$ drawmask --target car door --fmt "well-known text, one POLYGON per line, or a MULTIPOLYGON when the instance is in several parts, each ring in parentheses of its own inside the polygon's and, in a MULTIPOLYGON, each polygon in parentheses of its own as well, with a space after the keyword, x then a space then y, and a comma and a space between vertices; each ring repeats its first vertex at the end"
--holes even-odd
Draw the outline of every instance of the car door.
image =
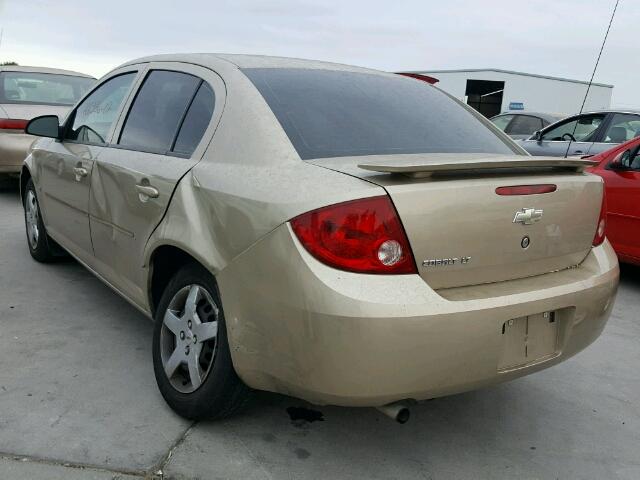
POLYGON ((553 156, 564 157, 566 153, 570 156, 586 155, 598 134, 599 129, 607 114, 588 114, 570 118, 550 126, 541 131, 539 139, 527 139, 520 144, 532 155, 553 156))
POLYGON ((77 257, 86 263, 91 263, 93 253, 89 227, 89 199, 90 181, 96 157, 104 150, 108 138, 114 127, 123 103, 130 92, 132 83, 136 75, 136 71, 124 71, 111 76, 86 96, 67 118, 62 140, 51 140, 47 148, 34 151, 34 161, 38 174, 38 193, 46 227, 51 236, 77 257))
POLYGON ((617 155, 602 169, 598 172, 605 180, 607 199, 607 236, 619 255, 640 261, 640 143, 635 146, 617 155), (615 168, 614 162, 622 165, 623 168, 615 168))
POLYGON ((180 63, 151 63, 135 95, 126 107, 127 115, 123 115, 112 143, 100 156, 94 168, 89 206, 91 233, 98 271, 107 281, 140 306, 146 306, 146 278, 142 278, 143 254, 147 240, 164 215, 177 183, 201 158, 222 112, 225 96, 224 84, 216 74, 204 68, 180 63))
POLYGON ((631 113, 611 113, 597 140, 590 149, 589 154, 597 154, 610 149, 616 144, 620 144, 630 140, 640 135, 640 115, 631 113))

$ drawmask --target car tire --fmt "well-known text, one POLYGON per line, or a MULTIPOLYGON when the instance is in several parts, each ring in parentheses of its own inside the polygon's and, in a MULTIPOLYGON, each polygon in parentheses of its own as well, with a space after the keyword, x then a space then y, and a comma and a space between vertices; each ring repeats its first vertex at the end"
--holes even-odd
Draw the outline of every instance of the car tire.
POLYGON ((24 206, 25 223, 27 242, 30 254, 36 261, 46 263, 53 261, 56 256, 55 248, 57 244, 48 236, 43 222, 33 180, 29 179, 25 188, 23 208, 24 206))
POLYGON ((250 390, 237 375, 232 363, 221 302, 214 276, 198 264, 190 264, 178 271, 165 288, 156 311, 152 350, 154 371, 159 390, 169 406, 182 417, 192 420, 224 418, 233 415, 245 406, 250 396, 250 390))

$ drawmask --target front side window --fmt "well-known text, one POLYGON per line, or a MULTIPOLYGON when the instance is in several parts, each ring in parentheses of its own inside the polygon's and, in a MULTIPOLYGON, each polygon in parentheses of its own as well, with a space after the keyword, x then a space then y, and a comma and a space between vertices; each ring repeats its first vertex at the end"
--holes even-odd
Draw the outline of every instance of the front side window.
POLYGON ((157 153, 165 153, 171 150, 176 135, 194 96, 201 83, 199 78, 189 74, 171 71, 156 70, 149 73, 138 93, 131 107, 126 120, 118 143, 123 147, 157 153))
POLYGON ((604 115, 589 115, 572 120, 563 123, 545 132, 542 139, 549 141, 568 141, 574 139, 577 141, 587 142, 592 141, 596 131, 604 119, 604 115))
POLYGON ((104 144, 111 128, 116 119, 122 103, 129 90, 136 73, 132 72, 111 78, 101 85, 87 97, 83 101, 70 117, 71 124, 65 134, 65 139, 82 143, 91 143, 104 144))
POLYGON ((630 166, 633 170, 640 171, 640 147, 636 147, 636 149, 631 153, 630 158, 630 166))
POLYGON ((0 103, 54 105, 73 105, 88 91, 95 82, 92 78, 58 74, 6 71, 8 72, 0 72, 0 103))
POLYGON ((242 70, 263 97, 286 133, 293 146, 303 160, 331 157, 396 154, 439 153, 465 153, 518 154, 518 150, 505 141, 475 115, 438 89, 421 81, 396 75, 330 70, 294 68, 251 68, 242 70))
POLYGON ((504 132, 506 128, 513 118, 513 115, 502 115, 491 118, 491 122, 498 128, 504 132))
POLYGON ((613 115, 612 120, 606 130, 604 137, 603 142, 608 143, 623 143, 640 135, 640 116, 631 114, 617 114, 619 113, 613 115))
POLYGON ((542 128, 542 122, 540 118, 532 116, 526 115, 517 115, 509 127, 509 133, 517 135, 530 135, 542 128))
POLYGON ((616 156, 610 164, 619 164, 627 169, 639 171, 640 169, 640 146, 636 146, 621 153, 616 156))

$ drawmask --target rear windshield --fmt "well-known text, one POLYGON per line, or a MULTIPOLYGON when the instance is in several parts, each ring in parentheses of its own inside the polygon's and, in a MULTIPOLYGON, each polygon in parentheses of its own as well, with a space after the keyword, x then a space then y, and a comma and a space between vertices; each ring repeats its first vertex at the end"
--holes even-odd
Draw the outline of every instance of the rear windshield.
POLYGON ((0 72, 0 103, 22 104, 20 103, 55 105, 73 105, 93 84, 95 80, 90 78, 67 75, 25 72, 0 72))
POLYGON ((347 156, 428 153, 468 153, 513 154, 517 152, 468 111, 439 90, 418 80, 398 76, 316 69, 281 69, 257 68, 243 70, 262 95, 281 124, 300 157, 305 160, 319 158, 347 156))

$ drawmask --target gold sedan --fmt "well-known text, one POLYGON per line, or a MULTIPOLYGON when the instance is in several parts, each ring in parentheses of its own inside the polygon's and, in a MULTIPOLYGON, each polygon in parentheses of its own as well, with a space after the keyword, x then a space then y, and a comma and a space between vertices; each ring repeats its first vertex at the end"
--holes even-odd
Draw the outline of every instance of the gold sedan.
POLYGON ((238 55, 195 54, 155 56, 126 63, 105 76, 75 107, 62 125, 51 115, 32 120, 26 131, 45 137, 35 142, 22 168, 21 183, 29 250, 37 261, 47 261, 65 250, 155 322, 153 361, 159 389, 171 407, 186 418, 223 417, 240 409, 252 388, 280 392, 320 404, 379 407, 399 420, 407 420, 405 404, 513 379, 559 363, 585 348, 600 335, 611 313, 619 277, 617 259, 605 237, 602 179, 584 172, 589 160, 531 157, 478 113, 425 82, 362 68, 302 60, 238 55))

